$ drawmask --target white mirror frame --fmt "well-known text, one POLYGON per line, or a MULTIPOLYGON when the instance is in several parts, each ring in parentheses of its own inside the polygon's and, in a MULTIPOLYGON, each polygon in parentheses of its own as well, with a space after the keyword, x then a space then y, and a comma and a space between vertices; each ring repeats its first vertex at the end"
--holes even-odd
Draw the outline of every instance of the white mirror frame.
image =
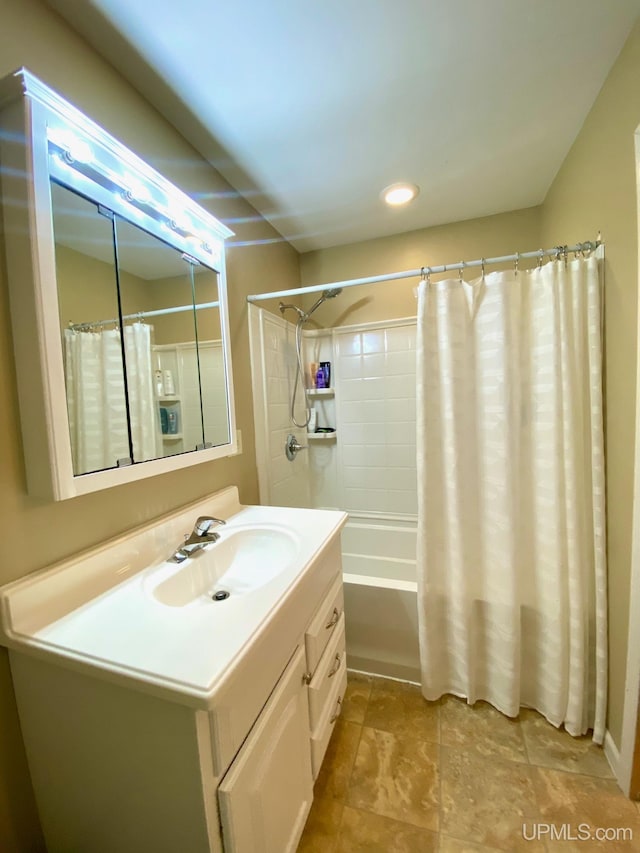
MULTIPOLYGON (((19 401, 28 493, 45 499, 62 500, 236 454, 237 447, 224 255, 224 240, 234 233, 101 128, 23 68, 0 82, 0 190, 19 401), (66 400, 62 341, 60 334, 50 182, 49 147, 53 135, 67 130, 89 143, 100 159, 110 167, 119 165, 122 176, 146 187, 156 206, 165 211, 173 245, 217 271, 222 339, 225 367, 230 440, 227 444, 77 476, 73 472, 72 454, 66 400)), ((145 227, 144 203, 136 212, 134 200, 130 220, 145 227)))

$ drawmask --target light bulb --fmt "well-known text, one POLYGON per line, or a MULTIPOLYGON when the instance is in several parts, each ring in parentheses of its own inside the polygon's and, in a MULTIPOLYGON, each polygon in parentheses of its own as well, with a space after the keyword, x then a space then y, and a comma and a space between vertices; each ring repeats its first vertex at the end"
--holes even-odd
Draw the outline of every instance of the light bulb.
POLYGON ((388 204, 392 206, 400 206, 408 203, 414 199, 419 193, 419 188, 417 185, 408 183, 395 183, 385 188, 381 194, 381 198, 388 204))

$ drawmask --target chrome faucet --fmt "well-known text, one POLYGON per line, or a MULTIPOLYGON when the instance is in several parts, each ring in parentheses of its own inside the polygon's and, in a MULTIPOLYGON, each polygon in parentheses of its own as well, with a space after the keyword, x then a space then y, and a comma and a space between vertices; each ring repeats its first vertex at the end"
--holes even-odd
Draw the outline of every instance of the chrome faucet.
POLYGON ((212 525, 225 525, 225 520, 207 516, 203 516, 198 518, 190 535, 186 536, 183 545, 174 552, 168 561, 170 562, 181 563, 195 552, 202 549, 207 545, 215 542, 220 538, 218 533, 214 530, 211 530, 212 525))

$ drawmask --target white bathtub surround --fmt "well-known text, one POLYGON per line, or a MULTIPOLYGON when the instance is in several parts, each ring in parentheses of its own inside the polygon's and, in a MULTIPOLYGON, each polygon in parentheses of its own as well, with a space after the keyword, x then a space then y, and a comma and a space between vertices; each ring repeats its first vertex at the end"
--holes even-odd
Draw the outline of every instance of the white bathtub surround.
MULTIPOLYGON (((257 465, 261 504, 268 505, 309 507, 310 501, 309 455, 307 450, 297 454, 291 463, 284 454, 288 434, 293 433, 300 445, 306 445, 307 430, 293 427, 290 420, 290 403, 296 362, 294 325, 250 304, 248 310, 249 317, 257 465)), ((297 416, 304 416, 304 397, 298 396, 302 403, 296 409, 297 416)))
POLYGON ((292 348, 294 326, 250 304, 249 308, 257 458, 261 502, 347 509, 351 517, 343 536, 347 654, 352 667, 381 675, 420 681, 416 595, 415 540, 417 503, 415 425, 416 397, 415 364, 416 318, 406 318, 327 329, 304 329, 304 363, 330 361, 332 366, 331 390, 311 397, 318 414, 318 425, 337 427, 330 441, 312 441, 305 433, 298 436, 299 443, 309 445, 308 450, 298 454, 294 464, 285 462, 282 449, 288 430, 297 434, 286 417, 285 401, 289 390, 282 378, 295 371, 295 354, 292 348))
POLYGON ((593 727, 595 742, 603 742, 607 681, 604 467, 602 430, 600 260, 592 258, 552 262, 532 271, 495 272, 471 284, 454 279, 436 284, 422 283, 419 290, 418 405, 418 591, 423 693, 430 700, 450 691, 473 702, 484 698, 507 715, 516 716, 521 705, 537 708, 552 723, 578 736, 593 727))
POLYGON ((352 513, 377 513, 389 517, 400 515, 415 516, 417 510, 416 483, 416 360, 415 355, 416 325, 414 318, 397 321, 389 321, 333 330, 336 359, 336 396, 339 421, 338 471, 339 506, 352 513))

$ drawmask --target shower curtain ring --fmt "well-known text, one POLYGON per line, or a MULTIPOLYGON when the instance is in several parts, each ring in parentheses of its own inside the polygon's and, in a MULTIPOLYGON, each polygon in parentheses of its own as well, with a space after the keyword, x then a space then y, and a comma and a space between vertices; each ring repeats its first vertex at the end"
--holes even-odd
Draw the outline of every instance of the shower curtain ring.
POLYGON ((542 266, 542 263, 544 255, 544 253, 543 248, 539 249, 539 254, 537 262, 537 267, 539 270, 542 266))
POLYGON ((463 273, 465 265, 465 264, 464 260, 460 262, 459 273, 459 280, 462 284, 463 280, 463 273))
POLYGON ((485 259, 481 257, 481 277, 483 281, 485 278, 485 259))
POLYGON ((514 266, 514 275, 517 276, 518 274, 519 257, 519 253, 517 252, 515 253, 514 266))

